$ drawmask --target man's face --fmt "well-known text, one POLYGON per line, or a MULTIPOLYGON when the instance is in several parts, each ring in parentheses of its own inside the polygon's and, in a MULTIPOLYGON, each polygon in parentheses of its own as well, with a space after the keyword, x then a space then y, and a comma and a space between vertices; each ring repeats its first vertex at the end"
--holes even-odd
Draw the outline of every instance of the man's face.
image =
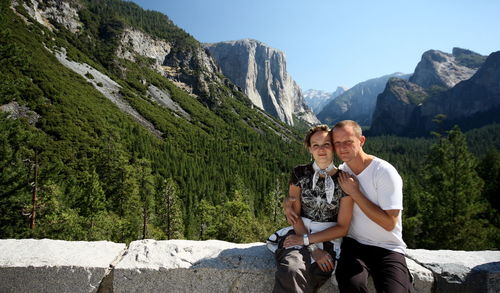
POLYGON ((363 145, 365 140, 365 136, 357 137, 354 131, 351 126, 347 126, 340 128, 335 128, 333 131, 333 135, 332 137, 335 150, 336 153, 342 161, 347 162, 351 161, 358 156, 361 151, 363 145))

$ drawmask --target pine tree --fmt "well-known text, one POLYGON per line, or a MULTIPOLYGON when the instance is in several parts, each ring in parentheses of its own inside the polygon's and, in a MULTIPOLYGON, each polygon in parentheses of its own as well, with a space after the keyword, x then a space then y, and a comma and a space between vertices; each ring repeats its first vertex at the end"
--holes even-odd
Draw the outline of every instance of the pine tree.
POLYGON ((146 239, 148 236, 148 226, 151 214, 154 207, 153 192, 154 194, 153 185, 153 181, 154 179, 151 173, 151 162, 145 159, 141 159, 136 162, 139 179, 139 195, 142 206, 142 239, 146 239))
POLYGON ((485 201, 481 197, 483 182, 475 170, 476 160, 468 150, 465 137, 458 127, 454 127, 445 137, 438 135, 439 142, 432 146, 423 169, 423 184, 425 191, 421 196, 423 210, 419 211, 423 217, 421 247, 435 249, 464 249, 468 250, 488 248, 490 245, 487 240, 489 226, 487 221, 479 217, 486 209, 485 201))
POLYGON ((163 229, 166 235, 167 239, 178 239, 183 238, 183 227, 184 227, 182 219, 183 219, 181 202, 178 195, 178 188, 176 183, 171 178, 167 178, 169 179, 163 180, 161 195, 162 202, 159 211, 159 217, 161 221, 160 225, 163 229))
POLYGON ((284 196, 284 193, 278 179, 277 178, 273 190, 270 191, 265 199, 264 210, 266 215, 270 220, 273 224, 277 224, 281 218, 282 219, 283 215, 281 207, 284 196))
POLYGON ((217 237, 217 233, 218 229, 216 221, 217 215, 217 211, 216 207, 209 203, 207 200, 203 199, 199 203, 196 210, 196 214, 198 215, 199 233, 199 239, 202 240, 213 239, 217 237))

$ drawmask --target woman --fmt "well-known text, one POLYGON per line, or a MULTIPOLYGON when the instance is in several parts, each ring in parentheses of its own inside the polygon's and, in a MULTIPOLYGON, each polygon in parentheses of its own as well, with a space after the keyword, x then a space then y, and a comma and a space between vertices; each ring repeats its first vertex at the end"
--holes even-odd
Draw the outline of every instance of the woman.
POLYGON ((340 256, 340 240, 347 232, 351 219, 353 204, 352 199, 343 192, 338 184, 339 170, 333 165, 333 157, 334 151, 328 126, 320 125, 311 128, 305 137, 304 144, 313 157, 314 162, 306 165, 300 165, 294 168, 290 180, 288 198, 284 201, 285 214, 292 227, 283 228, 268 239, 268 244, 273 242, 278 245, 275 254, 277 268, 273 292, 314 292, 322 286, 331 275, 335 267, 335 260, 340 256))

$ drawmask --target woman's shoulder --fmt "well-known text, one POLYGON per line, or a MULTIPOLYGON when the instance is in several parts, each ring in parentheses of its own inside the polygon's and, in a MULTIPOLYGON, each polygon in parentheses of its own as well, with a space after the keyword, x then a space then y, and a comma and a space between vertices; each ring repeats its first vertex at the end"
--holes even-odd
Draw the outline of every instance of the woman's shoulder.
POLYGON ((294 171, 308 171, 313 170, 312 163, 308 163, 310 164, 304 164, 298 165, 293 168, 294 171))
POLYGON ((311 163, 308 164, 303 164, 295 166, 293 169, 294 174, 298 177, 306 176, 314 172, 314 170, 311 163))

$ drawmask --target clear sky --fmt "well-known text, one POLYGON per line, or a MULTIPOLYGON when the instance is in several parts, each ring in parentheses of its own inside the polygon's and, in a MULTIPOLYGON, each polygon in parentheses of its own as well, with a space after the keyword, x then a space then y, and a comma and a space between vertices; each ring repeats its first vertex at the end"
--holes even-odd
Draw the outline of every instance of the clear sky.
POLYGON ((453 47, 461 47, 485 55, 500 50, 500 1, 496 0, 378 0, 342 0, 250 0, 132 0, 144 9, 155 10, 164 13, 177 25, 200 41, 208 43, 249 38, 258 40, 285 53, 288 72, 303 90, 312 89, 332 91, 338 86, 352 87, 359 82, 396 72, 412 73, 424 52, 432 48, 450 53, 453 47))

